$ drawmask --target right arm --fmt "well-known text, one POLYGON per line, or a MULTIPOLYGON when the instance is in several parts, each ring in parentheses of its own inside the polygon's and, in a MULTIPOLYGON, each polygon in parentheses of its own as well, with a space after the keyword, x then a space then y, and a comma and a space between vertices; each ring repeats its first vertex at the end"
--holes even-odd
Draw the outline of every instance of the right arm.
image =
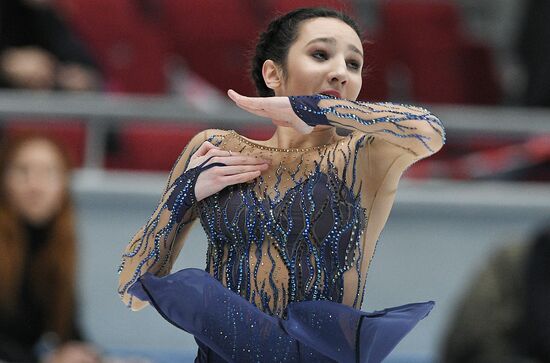
POLYGON ((205 140, 205 133, 203 132, 194 137, 186 147, 176 162, 169 176, 167 183, 157 207, 146 224, 138 230, 124 251, 119 269, 119 283, 118 292, 125 304, 133 310, 139 310, 147 304, 130 295, 128 289, 146 272, 151 272, 158 275, 163 275, 168 273, 173 262, 172 256, 177 255, 183 244, 183 236, 182 229, 194 219, 193 206, 195 201, 195 197, 193 188, 196 181, 196 171, 186 170, 192 155, 205 140))
POLYGON ((159 276, 168 274, 181 249, 190 225, 196 216, 196 203, 230 185, 246 182, 259 176, 262 170, 267 170, 267 160, 241 155, 237 152, 225 151, 207 141, 208 130, 197 135, 191 140, 174 165, 158 206, 148 221, 134 236, 124 252, 119 270, 120 274, 118 292, 125 304, 133 310, 139 310, 148 304, 132 295, 131 288, 144 273, 149 272, 159 276))

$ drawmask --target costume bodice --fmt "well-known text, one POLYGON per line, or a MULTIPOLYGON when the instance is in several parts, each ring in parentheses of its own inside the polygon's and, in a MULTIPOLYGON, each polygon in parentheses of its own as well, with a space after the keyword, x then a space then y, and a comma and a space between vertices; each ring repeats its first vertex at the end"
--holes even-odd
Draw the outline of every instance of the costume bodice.
POLYGON ((300 150, 267 148, 252 142, 231 131, 212 135, 208 140, 223 149, 272 160, 271 167, 252 183, 243 183, 228 187, 198 203, 198 215, 208 238, 207 271, 227 287, 250 301, 263 311, 272 315, 283 316, 287 305, 292 301, 315 300, 329 300, 357 307, 361 306, 363 281, 366 273, 363 258, 364 231, 367 224, 367 211, 362 199, 361 181, 353 170, 359 156, 353 151, 364 146, 368 136, 349 135, 332 144, 300 150))
POLYGON ((170 174, 161 201, 148 222, 136 234, 123 255, 119 291, 123 301, 134 310, 145 305, 127 291, 146 271, 160 276, 168 274, 182 247, 190 222, 199 217, 208 239, 206 270, 226 287, 242 296, 270 315, 284 316, 288 304, 294 301, 315 300, 329 300, 357 308, 361 306, 367 273, 379 236, 389 215, 399 180, 404 170, 417 160, 430 155, 442 146, 444 131, 439 120, 425 109, 388 103, 368 103, 338 99, 326 95, 290 97, 295 114, 310 125, 328 125, 348 129, 348 136, 337 136, 331 143, 300 149, 280 149, 247 139, 233 131, 205 130, 194 137, 183 151, 170 174), (194 201, 194 183, 201 168, 188 168, 190 157, 206 140, 222 149, 271 160, 270 168, 253 181, 229 186, 199 202, 194 201))

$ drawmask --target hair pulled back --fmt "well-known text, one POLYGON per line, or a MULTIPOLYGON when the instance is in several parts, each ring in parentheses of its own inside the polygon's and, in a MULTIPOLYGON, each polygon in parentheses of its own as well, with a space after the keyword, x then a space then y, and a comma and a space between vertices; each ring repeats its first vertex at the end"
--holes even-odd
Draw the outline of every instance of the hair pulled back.
POLYGON ((297 38, 300 24, 306 20, 325 17, 339 19, 351 27, 361 39, 361 32, 359 27, 355 21, 349 16, 341 12, 326 8, 300 8, 285 14, 271 21, 266 31, 260 34, 251 63, 251 75, 257 90, 259 96, 265 97, 270 96, 275 96, 273 90, 268 87, 263 79, 262 70, 263 65, 266 60, 271 60, 282 67, 284 72, 286 69, 286 61, 289 49, 297 38))

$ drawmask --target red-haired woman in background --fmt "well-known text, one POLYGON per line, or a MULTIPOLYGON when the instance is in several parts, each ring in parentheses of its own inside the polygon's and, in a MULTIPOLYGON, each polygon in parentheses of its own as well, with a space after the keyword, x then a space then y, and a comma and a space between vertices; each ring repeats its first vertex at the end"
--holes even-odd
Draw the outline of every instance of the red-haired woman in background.
POLYGON ((75 323, 75 289, 76 243, 73 205, 69 190, 70 164, 66 155, 55 142, 41 136, 26 136, 7 143, 0 154, 0 247, 0 326, 0 360, 12 362, 35 361, 65 363, 96 362, 98 357, 94 349, 85 343, 76 342, 81 338, 75 323))

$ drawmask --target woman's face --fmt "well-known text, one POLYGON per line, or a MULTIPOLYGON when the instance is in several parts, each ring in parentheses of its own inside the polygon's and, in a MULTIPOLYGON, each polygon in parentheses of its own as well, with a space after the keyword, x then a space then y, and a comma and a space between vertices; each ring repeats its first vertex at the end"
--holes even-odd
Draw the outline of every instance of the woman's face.
POLYGON ((6 171, 4 185, 8 201, 19 216, 32 225, 41 225, 49 221, 61 208, 68 181, 63 162, 55 148, 49 142, 42 140, 34 140, 25 143, 18 149, 6 171))
POLYGON ((332 18, 315 18, 304 21, 300 26, 297 39, 290 47, 287 58, 286 76, 283 81, 281 87, 275 91, 276 95, 284 96, 295 95, 307 95, 326 92, 340 98, 356 100, 361 88, 362 82, 363 50, 360 38, 352 28, 341 20, 332 18))

